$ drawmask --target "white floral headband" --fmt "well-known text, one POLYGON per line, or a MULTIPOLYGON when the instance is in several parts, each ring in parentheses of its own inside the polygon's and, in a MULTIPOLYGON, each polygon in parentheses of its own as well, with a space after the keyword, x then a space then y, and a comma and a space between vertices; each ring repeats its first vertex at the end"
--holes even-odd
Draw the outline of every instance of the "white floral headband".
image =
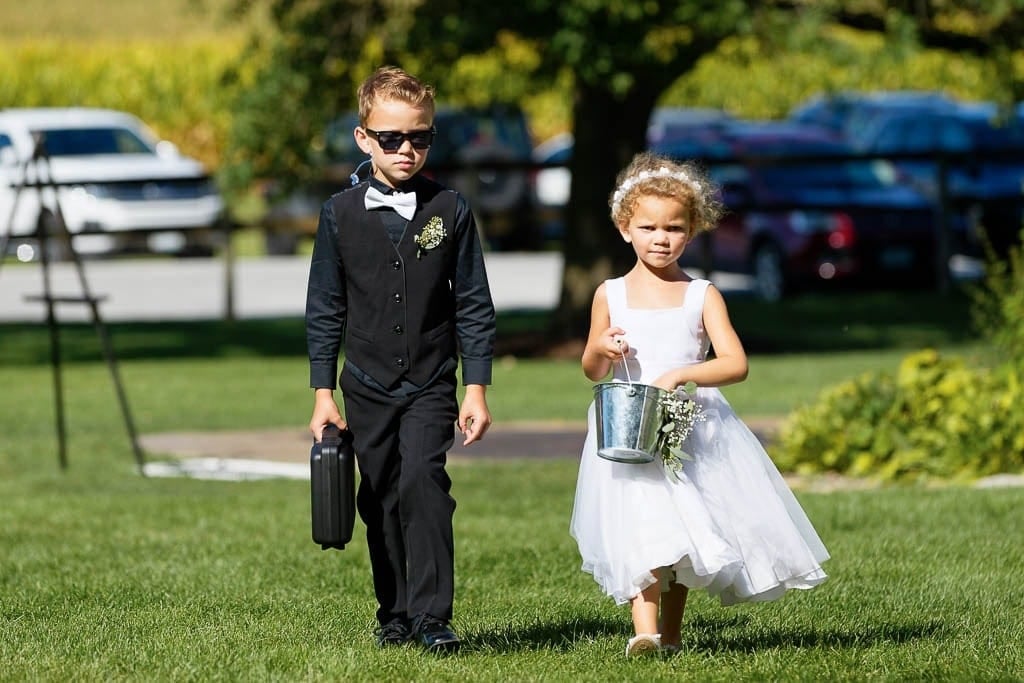
POLYGON ((612 215, 618 213, 621 202, 629 191, 642 182, 648 179, 662 177, 675 179, 687 185, 699 199, 702 189, 700 184, 683 171, 674 171, 664 166, 655 170, 645 170, 625 180, 615 191, 612 197, 612 215))

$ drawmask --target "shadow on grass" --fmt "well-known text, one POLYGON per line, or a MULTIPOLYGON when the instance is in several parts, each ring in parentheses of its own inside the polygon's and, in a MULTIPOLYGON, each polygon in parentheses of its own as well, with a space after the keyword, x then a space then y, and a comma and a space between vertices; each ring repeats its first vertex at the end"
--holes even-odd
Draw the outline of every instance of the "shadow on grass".
POLYGON ((712 652, 751 652, 776 648, 865 647, 883 644, 899 644, 945 635, 946 629, 942 623, 934 620, 910 623, 894 623, 860 624, 846 628, 823 629, 812 626, 762 630, 751 628, 749 615, 738 614, 711 618, 704 616, 688 620, 684 629, 684 648, 691 651, 712 652))
MULTIPOLYGON (((861 624, 847 628, 818 629, 812 626, 764 630, 753 628, 749 614, 735 614, 718 616, 698 616, 684 623, 683 649, 690 652, 752 652, 778 648, 870 647, 882 644, 898 644, 944 636, 947 630, 942 623, 934 620, 924 622, 861 624)), ((548 650, 564 651, 574 648, 578 642, 611 637, 625 640, 634 634, 628 619, 593 617, 536 624, 521 628, 513 626, 467 634, 463 650, 468 651, 512 652, 519 651, 548 650)))
MULTIPOLYGON (((882 349, 906 349, 959 344, 976 340, 970 322, 970 297, 963 288, 944 295, 931 292, 841 292, 805 295, 770 305, 745 296, 729 297, 730 316, 749 353, 803 353, 882 349)), ((180 321, 106 324, 118 359, 128 360, 247 357, 306 357, 305 329, 301 318, 229 321, 180 321)), ((506 312, 498 315, 498 356, 536 357, 571 356, 577 359, 586 331, 576 340, 554 344, 548 334, 549 312, 506 312)), ((49 332, 45 324, 0 324, 0 365, 24 365, 49 363, 49 332)), ((91 323, 60 324, 61 358, 72 363, 102 360, 99 338, 91 323)))
POLYGON ((531 650, 553 650, 562 651, 571 649, 580 641, 611 636, 626 637, 632 634, 632 629, 628 621, 621 619, 592 617, 543 623, 537 623, 522 628, 516 625, 466 634, 462 651, 486 651, 502 653, 531 650))

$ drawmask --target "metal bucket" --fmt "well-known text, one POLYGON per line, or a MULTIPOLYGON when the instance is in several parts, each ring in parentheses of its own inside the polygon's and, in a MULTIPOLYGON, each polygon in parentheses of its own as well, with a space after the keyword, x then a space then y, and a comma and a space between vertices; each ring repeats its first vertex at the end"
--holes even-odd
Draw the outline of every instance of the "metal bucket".
POLYGON ((594 386, 598 456, 612 461, 628 463, 649 463, 657 457, 665 410, 658 398, 669 393, 656 387, 636 383, 606 382, 594 386))

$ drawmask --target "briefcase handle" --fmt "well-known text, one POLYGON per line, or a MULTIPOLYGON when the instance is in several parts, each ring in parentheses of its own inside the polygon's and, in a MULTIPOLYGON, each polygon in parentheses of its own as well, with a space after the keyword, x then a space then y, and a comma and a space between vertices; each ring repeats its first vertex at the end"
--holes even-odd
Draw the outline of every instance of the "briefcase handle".
POLYGON ((320 444, 336 445, 340 445, 344 443, 348 443, 351 439, 351 432, 347 428, 343 430, 333 423, 328 423, 323 430, 320 444))
POLYGON ((324 426, 321 439, 321 443, 328 441, 335 441, 340 442, 341 438, 341 431, 338 426, 333 423, 329 423, 324 426))

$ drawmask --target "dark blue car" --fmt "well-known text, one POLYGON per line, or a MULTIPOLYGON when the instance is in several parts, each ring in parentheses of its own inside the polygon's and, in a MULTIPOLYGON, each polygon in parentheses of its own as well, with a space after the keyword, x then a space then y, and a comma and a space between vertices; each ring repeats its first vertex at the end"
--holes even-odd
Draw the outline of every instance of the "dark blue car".
POLYGON ((936 203, 944 202, 971 226, 961 247, 969 254, 979 255, 984 251, 979 236, 985 234, 997 253, 1002 254, 1017 240, 1024 215, 1024 116, 1013 112, 1002 112, 992 103, 966 103, 923 112, 889 112, 876 118, 871 125, 849 139, 858 152, 890 158, 903 177, 936 203))

